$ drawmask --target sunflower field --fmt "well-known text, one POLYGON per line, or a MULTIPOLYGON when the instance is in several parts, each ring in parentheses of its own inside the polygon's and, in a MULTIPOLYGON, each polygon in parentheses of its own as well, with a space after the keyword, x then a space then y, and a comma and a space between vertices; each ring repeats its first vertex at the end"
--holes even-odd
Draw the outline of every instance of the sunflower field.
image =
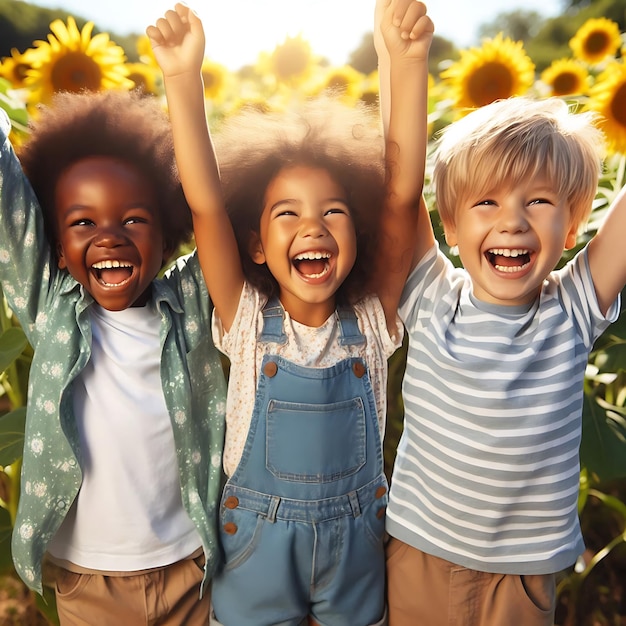
MULTIPOLYGON (((603 17, 588 19, 569 40, 569 53, 539 71, 521 43, 501 34, 483 39, 480 46, 459 51, 458 57, 443 64, 429 79, 429 158, 439 131, 466 112, 498 99, 518 95, 564 98, 575 111, 595 110, 607 139, 608 153, 589 223, 576 248, 563 255, 563 264, 592 237, 616 194, 626 182, 626 36, 615 22, 603 17)), ((599 339, 589 359, 585 383, 579 509, 587 550, 574 567, 559 576, 556 625, 626 625, 626 312, 599 339)), ((165 103, 160 73, 145 35, 136 38, 136 61, 129 61, 125 52, 107 33, 94 33, 94 24, 88 21, 80 29, 73 17, 51 21, 46 39, 34 41, 31 47, 0 59, 0 106, 6 110, 12 122, 11 139, 16 146, 28 136, 28 122, 37 116, 39 105, 48 103, 57 91, 136 89, 165 103)), ((234 72, 207 57, 202 67, 209 120, 212 128, 245 105, 265 111, 283 110, 330 90, 347 103, 363 102, 376 107, 379 81, 376 72, 364 73, 349 65, 333 67, 317 56, 301 36, 289 37, 272 51, 260 53, 256 64, 234 72)), ((10 538, 18 501, 28 373, 32 351, 4 300, 0 301, 0 574, 16 583, 10 557, 10 538)), ((42 600, 12 586, 15 601, 9 613, 2 614, 5 585, 0 583, 0 624, 57 624, 52 591, 42 600), (39 607, 26 618, 24 605, 35 606, 39 607)), ((390 470, 402 427, 401 381, 406 353, 402 348, 390 359, 389 410, 385 450, 386 469, 390 470)), ((425 191, 440 246, 457 265, 460 259, 445 244, 429 184, 432 160, 428 158, 425 191)))

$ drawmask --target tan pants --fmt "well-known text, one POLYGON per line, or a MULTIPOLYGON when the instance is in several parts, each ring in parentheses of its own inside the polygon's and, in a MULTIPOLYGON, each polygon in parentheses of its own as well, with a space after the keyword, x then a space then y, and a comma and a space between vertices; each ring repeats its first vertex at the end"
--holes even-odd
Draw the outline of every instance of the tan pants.
POLYGON ((555 575, 501 575, 470 570, 422 552, 392 537, 387 547, 387 570, 389 626, 553 626, 555 603, 555 575))
POLYGON ((207 626, 209 622, 210 604, 210 595, 207 591, 200 601, 199 590, 203 575, 200 559, 185 559, 164 568, 160 568, 135 575, 111 576, 89 573, 77 573, 55 566, 55 592, 59 617, 61 626, 207 626))

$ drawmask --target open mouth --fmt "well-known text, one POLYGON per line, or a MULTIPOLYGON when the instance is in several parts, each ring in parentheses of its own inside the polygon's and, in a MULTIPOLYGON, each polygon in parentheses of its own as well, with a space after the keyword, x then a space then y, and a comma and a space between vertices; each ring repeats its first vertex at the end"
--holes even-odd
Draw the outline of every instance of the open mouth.
POLYGON ((118 286, 122 285, 128 281, 134 272, 134 267, 130 262, 115 260, 108 260, 95 263, 90 267, 100 283, 106 286, 118 286))
POLYGON ((329 260, 332 256, 330 252, 324 251, 311 251, 297 254, 293 260, 293 264, 297 271, 306 278, 313 279, 322 277, 330 271, 330 267, 329 260))
POLYGON ((523 271, 530 263, 531 259, 531 251, 527 249, 519 249, 500 248, 488 250, 485 255, 490 264, 499 271, 507 273, 514 273, 523 271))

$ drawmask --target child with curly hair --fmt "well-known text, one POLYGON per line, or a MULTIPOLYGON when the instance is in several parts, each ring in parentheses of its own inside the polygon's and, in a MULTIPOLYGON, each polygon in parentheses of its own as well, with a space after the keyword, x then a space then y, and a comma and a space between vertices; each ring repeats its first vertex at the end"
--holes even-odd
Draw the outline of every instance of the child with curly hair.
POLYGON ((192 211, 199 258, 215 308, 213 329, 216 345, 231 359, 224 468, 228 478, 221 501, 220 524, 224 564, 213 579, 212 598, 216 619, 228 626, 324 624, 360 626, 385 623, 385 574, 383 540, 387 489, 381 444, 386 412, 387 359, 399 346, 403 333, 396 314, 397 302, 374 292, 371 285, 377 260, 376 232, 380 207, 387 197, 396 203, 410 193, 412 201, 421 195, 425 157, 427 58, 433 28, 423 3, 401 0, 387 10, 407 14, 406 21, 390 24, 405 41, 416 41, 422 52, 422 107, 392 109, 389 138, 395 145, 386 185, 383 139, 378 112, 342 105, 331 99, 316 99, 296 111, 267 113, 251 110, 223 121, 216 136, 219 171, 206 121, 201 70, 205 41, 200 19, 181 3, 147 31, 163 73, 181 178, 192 211), (397 171, 411 171, 410 183, 402 189, 397 188, 397 171))
POLYGON ((0 159, 0 280, 5 296, 35 350, 30 373, 21 493, 12 544, 15 569, 29 587, 42 594, 42 562, 45 555, 54 566, 57 606, 61 624, 129 624, 133 623, 206 624, 210 598, 201 592, 217 561, 216 515, 221 485, 225 384, 220 357, 206 331, 212 308, 195 251, 181 258, 161 276, 167 261, 191 236, 191 216, 176 173, 170 123, 157 101, 127 92, 60 94, 50 107, 39 111, 17 159, 8 140, 8 126, 3 119, 0 159))

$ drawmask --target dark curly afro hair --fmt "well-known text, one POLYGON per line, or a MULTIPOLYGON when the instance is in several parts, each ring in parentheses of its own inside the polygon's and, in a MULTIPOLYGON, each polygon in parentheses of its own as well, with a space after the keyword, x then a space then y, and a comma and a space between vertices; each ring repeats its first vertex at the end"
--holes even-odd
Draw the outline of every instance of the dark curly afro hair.
POLYGON ((172 136, 169 120, 163 108, 155 98, 134 92, 109 90, 104 92, 58 93, 50 106, 43 107, 34 115, 28 139, 18 151, 21 164, 42 206, 46 233, 52 249, 56 249, 55 220, 55 188, 60 177, 67 167, 80 160, 95 156, 112 157, 127 162, 139 170, 154 187, 161 219, 166 249, 174 251, 193 237, 191 213, 184 197, 176 169, 172 136))
POLYGON ((278 285, 265 264, 259 265, 253 262, 248 252, 251 232, 258 232, 266 190, 273 179, 282 169, 300 165, 325 169, 346 193, 357 236, 357 257, 354 267, 337 294, 338 302, 353 303, 368 292, 376 260, 377 226, 384 195, 385 172, 382 130, 377 109, 361 106, 347 106, 331 96, 324 96, 307 102, 296 110, 269 113, 251 107, 223 121, 214 135, 225 201, 234 229, 245 275, 248 282, 269 297, 278 293, 278 285))

